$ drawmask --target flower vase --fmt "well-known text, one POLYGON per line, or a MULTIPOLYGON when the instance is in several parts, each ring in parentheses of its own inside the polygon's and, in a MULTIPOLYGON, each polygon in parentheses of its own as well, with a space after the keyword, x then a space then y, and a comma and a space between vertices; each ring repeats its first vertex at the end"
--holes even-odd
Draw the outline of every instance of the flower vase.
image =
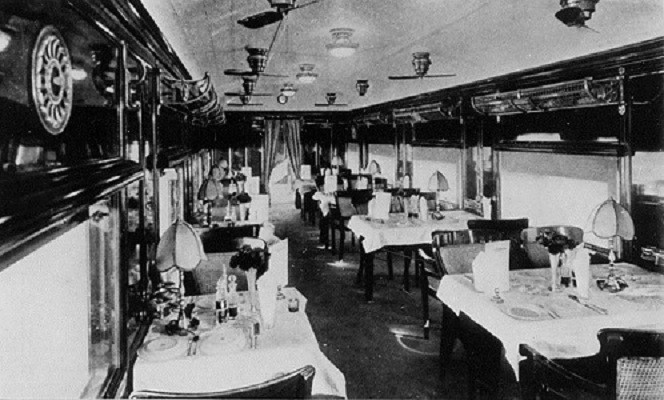
POLYGON ((555 291, 559 290, 560 282, 560 273, 559 269, 560 263, 560 254, 549 254, 549 258, 551 271, 551 290, 555 292, 555 291))
POLYGON ((248 289, 250 309, 251 313, 255 313, 257 310, 257 304, 258 300, 256 291, 258 290, 256 285, 257 281, 257 270, 254 268, 250 268, 245 272, 247 279, 248 289))

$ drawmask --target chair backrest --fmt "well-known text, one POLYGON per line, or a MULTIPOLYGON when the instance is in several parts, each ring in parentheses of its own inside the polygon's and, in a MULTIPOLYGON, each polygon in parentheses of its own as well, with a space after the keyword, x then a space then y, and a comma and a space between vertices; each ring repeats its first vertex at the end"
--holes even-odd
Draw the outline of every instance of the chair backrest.
POLYGON ((484 243, 495 241, 504 240, 499 232, 492 230, 469 230, 444 231, 444 230, 432 232, 432 247, 436 263, 437 272, 441 278, 445 275, 450 274, 471 272, 472 262, 479 253, 484 250, 484 243))
POLYGON ((494 240, 510 240, 510 257, 509 266, 510 270, 529 268, 531 265, 521 245, 521 232, 529 226, 529 218, 520 218, 516 219, 505 219, 489 220, 479 219, 466 221, 469 229, 474 230, 478 229, 495 231, 494 240))
POLYGON ((239 388, 216 392, 192 393, 164 392, 165 391, 142 390, 132 392, 129 398, 132 399, 224 399, 247 398, 292 399, 303 399, 311 397, 312 387, 312 383, 315 373, 315 367, 308 365, 289 373, 261 383, 239 388))
POLYGON ((373 190, 369 189, 365 189, 361 190, 354 190, 350 191, 353 206, 355 207, 355 211, 357 215, 364 215, 368 214, 368 205, 369 201, 373 198, 373 190))
POLYGON ((520 232, 524 229, 529 227, 529 218, 520 218, 518 219, 499 219, 495 220, 483 219, 478 219, 468 220, 467 223, 468 229, 488 229, 497 230, 505 232, 518 232, 517 239, 519 239, 520 232))
POLYGON ((241 238, 236 238, 233 242, 235 250, 239 250, 245 246, 249 246, 253 249, 262 250, 262 261, 265 268, 269 261, 269 249, 268 245, 266 241, 260 238, 250 237, 239 237, 241 238))
POLYGON ((215 253, 228 252, 236 250, 234 240, 241 237, 248 237, 257 236, 258 232, 257 225, 240 225, 242 226, 224 227, 213 227, 197 229, 203 245, 204 251, 207 253, 215 253))
POLYGON ((609 378, 608 382, 615 382, 611 389, 615 390, 616 398, 621 399, 627 399, 642 398, 647 399, 664 398, 664 330, 644 330, 617 328, 606 328, 600 330, 597 335, 600 343, 600 356, 608 362, 607 371, 609 378))
POLYGON ((357 213, 354 205, 352 196, 350 191, 337 191, 335 194, 336 205, 336 209, 335 213, 342 218, 349 218, 357 213))

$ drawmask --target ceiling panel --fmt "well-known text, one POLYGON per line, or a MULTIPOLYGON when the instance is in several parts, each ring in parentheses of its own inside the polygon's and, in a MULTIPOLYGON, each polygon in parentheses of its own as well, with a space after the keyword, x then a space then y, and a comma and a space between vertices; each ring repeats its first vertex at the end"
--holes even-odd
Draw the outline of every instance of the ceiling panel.
MULTIPOLYGON (((664 35, 664 3, 660 0, 601 0, 586 28, 567 27, 553 16, 560 8, 558 0, 536 1, 510 0, 325 0, 290 12, 278 30, 276 24, 253 30, 237 24, 237 20, 271 8, 267 0, 143 0, 144 4, 195 78, 209 72, 218 93, 241 91, 241 78, 223 75, 224 68, 248 69, 245 46, 272 48, 266 72, 289 75, 287 79, 260 77, 256 91, 276 93, 287 82, 293 83, 299 92, 284 105, 277 104, 276 96, 258 98, 265 105, 246 110, 297 111, 321 110, 314 104, 324 102, 326 92, 338 92, 338 103, 349 103, 347 110, 453 86, 614 48, 664 35), (347 27, 356 30, 350 40, 361 45, 352 57, 339 59, 330 56, 324 46, 333 40, 329 29, 347 27), (429 51, 433 62, 428 74, 455 73, 455 77, 398 81, 387 80, 388 75, 413 75, 412 54, 416 51, 429 51), (299 84, 295 78, 300 63, 313 63, 320 78, 311 85, 299 84), (360 98, 355 88, 356 79, 369 79, 370 88, 366 96, 360 98)), ((326 110, 344 110, 337 106, 326 110)))

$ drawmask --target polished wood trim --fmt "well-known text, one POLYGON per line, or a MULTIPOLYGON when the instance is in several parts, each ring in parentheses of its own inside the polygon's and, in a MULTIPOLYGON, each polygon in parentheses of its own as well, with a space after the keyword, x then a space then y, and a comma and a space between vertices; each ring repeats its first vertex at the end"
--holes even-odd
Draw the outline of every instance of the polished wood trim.
POLYGON ((143 177, 143 170, 135 162, 117 159, 90 162, 75 166, 55 168, 46 171, 17 173, 4 173, 0 175, 0 216, 0 232, 0 271, 9 264, 8 260, 19 253, 23 253, 24 247, 36 244, 41 236, 47 234, 56 234, 71 224, 87 218, 87 213, 81 214, 88 206, 143 177))
POLYGON ((526 152, 558 153, 567 154, 610 156, 622 157, 630 154, 629 147, 624 144, 613 143, 591 142, 587 143, 581 142, 505 142, 494 145, 494 150, 499 151, 526 152))

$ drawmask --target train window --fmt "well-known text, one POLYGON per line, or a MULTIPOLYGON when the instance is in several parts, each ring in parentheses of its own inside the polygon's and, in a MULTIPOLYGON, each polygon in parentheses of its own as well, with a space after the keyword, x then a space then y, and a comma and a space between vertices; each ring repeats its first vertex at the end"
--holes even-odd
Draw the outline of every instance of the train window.
POLYGON ((120 305, 119 292, 120 250, 120 216, 118 210, 119 195, 117 194, 108 199, 95 204, 89 208, 89 255, 90 259, 89 272, 90 291, 89 296, 89 374, 90 378, 85 394, 92 396, 99 396, 109 376, 120 367, 120 357, 119 340, 123 331, 118 322, 120 305))

